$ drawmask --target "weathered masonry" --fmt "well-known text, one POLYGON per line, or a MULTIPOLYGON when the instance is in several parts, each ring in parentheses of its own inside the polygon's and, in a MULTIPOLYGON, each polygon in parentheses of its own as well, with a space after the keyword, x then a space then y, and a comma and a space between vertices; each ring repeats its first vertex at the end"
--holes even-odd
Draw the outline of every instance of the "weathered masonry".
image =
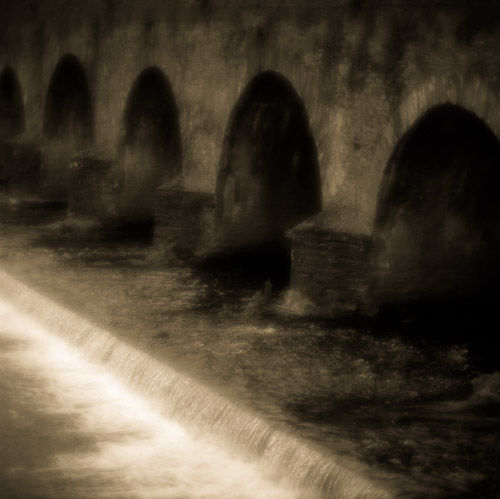
POLYGON ((212 0, 138 2, 111 0, 75 1, 44 0, 9 2, 3 6, 0 24, 0 182, 5 193, 31 193, 68 202, 69 212, 115 222, 155 220, 155 244, 179 255, 199 255, 291 242, 291 288, 310 311, 330 314, 410 300, 495 300, 499 282, 500 172, 500 1, 473 1, 281 0, 252 2, 212 0))

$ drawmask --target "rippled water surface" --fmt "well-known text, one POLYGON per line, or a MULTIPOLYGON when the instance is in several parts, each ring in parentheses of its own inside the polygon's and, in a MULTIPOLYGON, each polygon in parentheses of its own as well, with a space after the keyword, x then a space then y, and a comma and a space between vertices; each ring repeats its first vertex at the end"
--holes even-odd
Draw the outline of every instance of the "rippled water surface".
POLYGON ((499 424, 498 411, 499 373, 479 373, 470 367, 470 352, 466 344, 446 344, 428 339, 416 342, 400 334, 376 334, 361 327, 342 327, 272 315, 274 302, 262 304, 263 288, 241 287, 226 279, 185 269, 160 266, 150 248, 141 245, 93 244, 78 239, 78 229, 73 225, 56 224, 37 228, 2 227, 1 267, 30 286, 68 308, 92 319, 124 340, 147 351, 231 398, 259 411, 267 420, 311 441, 325 450, 357 459, 372 466, 375 475, 387 481, 395 475, 402 489, 425 497, 495 497, 499 492, 499 424))
POLYGON ((192 440, 181 426, 160 416, 144 399, 132 394, 105 370, 83 360, 76 351, 51 335, 37 324, 0 300, 0 391, 2 403, 0 407, 0 424, 2 443, 0 447, 0 497, 7 498, 156 498, 195 499, 204 498, 251 499, 256 498, 291 499, 305 496, 303 492, 280 486, 265 478, 255 466, 236 459, 212 444, 192 440))

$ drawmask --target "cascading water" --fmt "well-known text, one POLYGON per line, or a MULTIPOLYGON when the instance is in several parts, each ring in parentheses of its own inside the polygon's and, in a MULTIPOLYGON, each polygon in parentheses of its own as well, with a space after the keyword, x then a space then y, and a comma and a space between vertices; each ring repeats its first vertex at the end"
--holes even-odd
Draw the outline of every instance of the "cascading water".
MULTIPOLYGON (((23 316, 21 324, 12 335, 23 338, 35 336, 34 344, 45 345, 42 354, 34 354, 30 345, 26 355, 35 362, 28 362, 32 372, 45 374, 59 346, 49 349, 48 344, 55 341, 43 328, 57 334, 91 361, 106 367, 106 373, 100 368, 79 367, 79 374, 72 372, 70 379, 81 377, 78 383, 99 383, 99 396, 92 401, 94 409, 127 434, 131 431, 122 418, 128 413, 137 413, 141 422, 139 433, 147 428, 148 439, 133 444, 123 455, 119 444, 105 445, 98 456, 84 455, 68 458, 60 457, 57 466, 68 467, 70 475, 77 468, 85 470, 83 474, 100 473, 99 464, 105 462, 107 466, 125 466, 122 473, 125 483, 134 475, 140 478, 144 455, 154 454, 155 477, 151 488, 129 493, 131 497, 285 497, 385 498, 393 494, 363 478, 362 466, 330 456, 325 456, 307 444, 268 424, 251 412, 236 405, 160 362, 120 341, 107 332, 31 290, 1 271, 1 295, 19 310, 36 318, 42 329, 23 316), (153 414, 144 403, 133 400, 134 407, 120 406, 121 394, 118 401, 111 396, 115 385, 107 371, 119 376, 127 385, 146 397, 163 416, 177 420, 189 430, 190 435, 203 438, 202 443, 193 441, 176 425, 153 414), (189 466, 199 470, 212 469, 218 466, 225 479, 215 478, 213 491, 188 490, 178 491, 178 483, 192 480, 181 474, 178 478, 175 470, 189 466), (232 460, 221 450, 212 450, 215 442, 221 443, 240 453, 245 460, 252 460, 275 482, 294 483, 294 491, 280 489, 257 474, 253 466, 232 460), (180 461, 169 467, 172 455, 197 455, 199 460, 180 461), (218 488, 221 480, 227 484, 227 493, 218 488), (172 474, 176 476, 170 479, 175 485, 164 484, 172 474), (206 443, 206 438, 211 438, 212 443, 206 443), (181 433, 182 438, 172 437, 181 433)), ((123 492, 109 492, 104 497, 126 497, 123 492)), ((67 384, 65 390, 79 392, 81 388, 67 384)), ((71 361, 65 360, 67 366, 77 363, 71 356, 71 361)), ((90 403, 73 399, 73 405, 90 403)), ((100 497, 94 493, 83 497, 100 497)), ((3 305, 2 313, 9 309, 3 305)))
POLYGON ((211 444, 195 441, 177 424, 162 417, 142 399, 131 394, 105 370, 83 360, 76 351, 4 302, 0 301, 0 315, 2 322, 0 333, 1 387, 4 411, 1 418, 4 449, 0 453, 4 458, 0 473, 0 497, 8 499, 43 497, 127 498, 146 497, 173 498, 251 498, 256 497, 292 499, 298 496, 296 492, 262 478, 254 466, 234 459, 211 444), (57 421, 55 426, 48 423, 48 417, 57 421), (30 432, 34 422, 36 429, 30 432))

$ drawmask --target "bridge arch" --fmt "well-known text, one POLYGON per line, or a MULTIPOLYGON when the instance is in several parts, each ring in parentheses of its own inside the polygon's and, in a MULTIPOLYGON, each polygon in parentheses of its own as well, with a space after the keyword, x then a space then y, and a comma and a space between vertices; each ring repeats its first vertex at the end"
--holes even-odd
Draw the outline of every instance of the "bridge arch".
POLYGON ((119 169, 120 187, 120 215, 128 219, 134 218, 141 219, 152 218, 154 207, 154 192, 157 187, 182 172, 182 146, 178 110, 176 100, 169 81, 163 72, 156 65, 143 70, 133 84, 128 96, 123 117, 124 135, 122 139, 119 169))
POLYGON ((65 200, 68 195, 69 181, 69 166, 71 156, 92 143, 94 134, 94 121, 91 95, 84 67, 78 58, 71 54, 66 54, 60 59, 53 72, 49 84, 45 102, 43 128, 44 148, 42 154, 42 193, 51 198, 65 200))
POLYGON ((278 72, 266 71, 255 76, 244 89, 233 108, 226 130, 220 162, 216 188, 216 217, 221 237, 225 244, 238 246, 253 245, 269 241, 282 240, 287 229, 320 211, 322 206, 320 173, 316 145, 311 132, 304 103, 289 81, 278 72))
POLYGON ((80 147, 91 142, 93 138, 93 112, 90 92, 84 67, 77 57, 71 54, 66 54, 60 60, 55 68, 50 81, 45 102, 43 132, 46 140, 58 140, 71 141, 76 145, 80 147))
POLYGON ((16 74, 11 67, 6 66, 0 74, 0 137, 8 139, 17 135, 25 130, 25 116, 22 92, 20 84, 16 74))
POLYGON ((456 301, 477 302, 487 300, 494 296, 499 286, 500 267, 497 256, 500 249, 500 200, 498 193, 500 186, 500 143, 494 129, 496 123, 488 108, 490 96, 474 89, 474 93, 454 93, 449 87, 445 98, 434 95, 435 102, 408 127, 412 114, 408 108, 400 114, 397 126, 404 131, 389 155, 380 185, 373 232, 374 238, 372 284, 378 303, 456 301), (468 105, 457 104, 461 100, 468 105))
POLYGON ((497 96, 484 82, 477 78, 467 78, 462 75, 454 75, 447 77, 434 77, 413 89, 404 97, 400 106, 385 125, 377 140, 373 155, 373 163, 375 174, 371 198, 374 204, 372 214, 376 212, 376 204, 385 169, 394 150, 401 139, 421 116, 434 106, 449 103, 459 106, 475 114, 494 132, 496 136, 500 138, 500 108, 497 96))

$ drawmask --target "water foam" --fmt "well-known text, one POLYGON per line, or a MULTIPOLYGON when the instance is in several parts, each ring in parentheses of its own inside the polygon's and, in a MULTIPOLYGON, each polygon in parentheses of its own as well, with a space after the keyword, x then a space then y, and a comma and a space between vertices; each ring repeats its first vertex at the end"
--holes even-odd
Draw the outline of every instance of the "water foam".
POLYGON ((163 415, 180 422, 194 436, 210 436, 214 442, 223 443, 246 459, 253 459, 276 480, 291 480, 297 487, 309 489, 308 497, 316 496, 342 498, 387 498, 393 495, 389 490, 371 482, 363 476, 365 471, 361 465, 343 460, 333 455, 325 455, 305 442, 268 424, 250 411, 237 405, 148 355, 122 342, 108 332, 23 285, 4 272, 0 272, 2 283, 0 293, 20 310, 35 317, 39 323, 58 335, 93 362, 101 363, 128 386, 147 397, 163 415))

